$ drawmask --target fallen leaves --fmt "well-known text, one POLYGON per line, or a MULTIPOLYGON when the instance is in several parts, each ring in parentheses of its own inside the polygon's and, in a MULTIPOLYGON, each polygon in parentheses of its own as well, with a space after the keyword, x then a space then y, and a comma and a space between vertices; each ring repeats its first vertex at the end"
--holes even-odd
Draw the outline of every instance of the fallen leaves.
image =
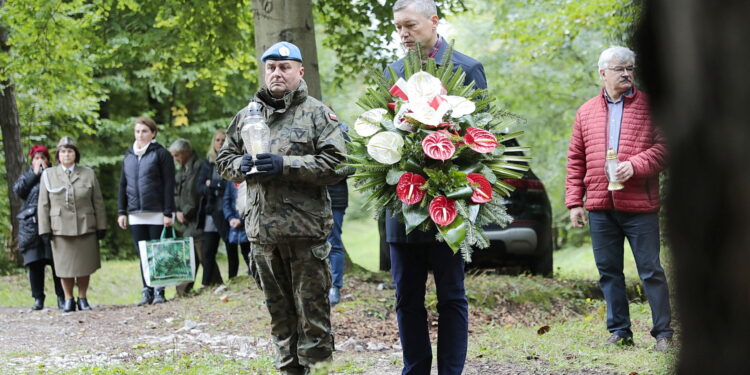
POLYGON ((541 327, 537 330, 537 334, 539 335, 542 335, 549 332, 551 328, 550 327, 549 325, 546 325, 541 327))

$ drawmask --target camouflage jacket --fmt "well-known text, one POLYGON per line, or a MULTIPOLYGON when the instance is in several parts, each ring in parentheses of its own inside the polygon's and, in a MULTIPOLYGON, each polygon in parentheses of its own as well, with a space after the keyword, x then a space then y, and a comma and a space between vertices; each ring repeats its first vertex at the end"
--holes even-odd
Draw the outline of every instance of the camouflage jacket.
POLYGON ((337 182, 344 177, 336 173, 336 166, 344 160, 345 142, 336 117, 323 103, 307 95, 307 87, 304 79, 297 90, 286 93, 282 100, 272 98, 265 87, 258 91, 253 100, 263 104, 266 121, 271 131, 271 153, 283 155, 283 170, 280 175, 272 176, 257 175, 246 178, 240 171, 241 158, 246 153, 240 134, 245 109, 241 110, 233 119, 227 132, 227 139, 217 158, 217 165, 222 177, 238 183, 247 180, 246 212, 240 213, 245 219, 246 231, 251 242, 266 244, 282 243, 291 240, 325 241, 331 230, 333 222, 329 197, 325 186, 337 182))
POLYGON ((178 169, 175 178, 175 212, 182 212, 187 222, 184 226, 183 236, 197 236, 201 234, 204 222, 203 217, 200 213, 200 201, 201 197, 198 193, 196 185, 196 180, 201 168, 201 160, 194 154, 186 163, 178 169))

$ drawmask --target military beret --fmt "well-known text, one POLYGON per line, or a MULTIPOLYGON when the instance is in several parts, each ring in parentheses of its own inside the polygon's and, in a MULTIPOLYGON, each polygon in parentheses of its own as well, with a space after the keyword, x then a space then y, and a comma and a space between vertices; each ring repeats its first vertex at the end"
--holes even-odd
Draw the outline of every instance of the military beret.
POLYGON ((286 41, 282 41, 275 44, 266 50, 263 54, 261 58, 261 62, 264 62, 269 59, 272 60, 293 60, 297 61, 302 62, 302 56, 299 48, 295 45, 286 41))

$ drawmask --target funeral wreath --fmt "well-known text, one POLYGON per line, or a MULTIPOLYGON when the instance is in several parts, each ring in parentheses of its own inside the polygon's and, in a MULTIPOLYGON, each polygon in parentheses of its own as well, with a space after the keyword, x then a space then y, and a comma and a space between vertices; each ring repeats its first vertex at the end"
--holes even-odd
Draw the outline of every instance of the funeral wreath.
POLYGON ((523 122, 519 117, 496 108, 486 90, 473 89, 473 84, 463 85, 465 74, 460 67, 454 72, 452 62, 446 61, 438 67, 433 58, 424 60, 412 51, 405 60, 405 78, 399 78, 390 66, 389 77, 379 74, 375 88, 369 89, 357 103, 364 111, 356 120, 348 150, 348 165, 358 170, 352 177, 358 190, 369 193, 366 204, 378 217, 385 214, 384 209, 404 223, 408 233, 414 230, 429 231, 437 228, 437 239, 445 242, 456 252, 460 251, 468 262, 473 248, 485 248, 490 244, 482 228, 491 222, 505 227, 512 219, 505 211, 503 200, 514 189, 502 178, 520 178, 527 169, 528 157, 523 155, 526 147, 506 147, 502 142, 520 136, 523 131, 508 131, 523 122))

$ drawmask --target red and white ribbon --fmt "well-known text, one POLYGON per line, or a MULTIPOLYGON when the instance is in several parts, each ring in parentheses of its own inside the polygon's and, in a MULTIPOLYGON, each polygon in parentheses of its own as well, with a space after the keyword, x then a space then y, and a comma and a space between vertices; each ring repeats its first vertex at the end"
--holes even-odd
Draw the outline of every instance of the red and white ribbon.
POLYGON ((393 85, 389 91, 393 96, 398 97, 406 101, 408 101, 407 90, 407 83, 403 78, 399 78, 395 84, 393 85))

